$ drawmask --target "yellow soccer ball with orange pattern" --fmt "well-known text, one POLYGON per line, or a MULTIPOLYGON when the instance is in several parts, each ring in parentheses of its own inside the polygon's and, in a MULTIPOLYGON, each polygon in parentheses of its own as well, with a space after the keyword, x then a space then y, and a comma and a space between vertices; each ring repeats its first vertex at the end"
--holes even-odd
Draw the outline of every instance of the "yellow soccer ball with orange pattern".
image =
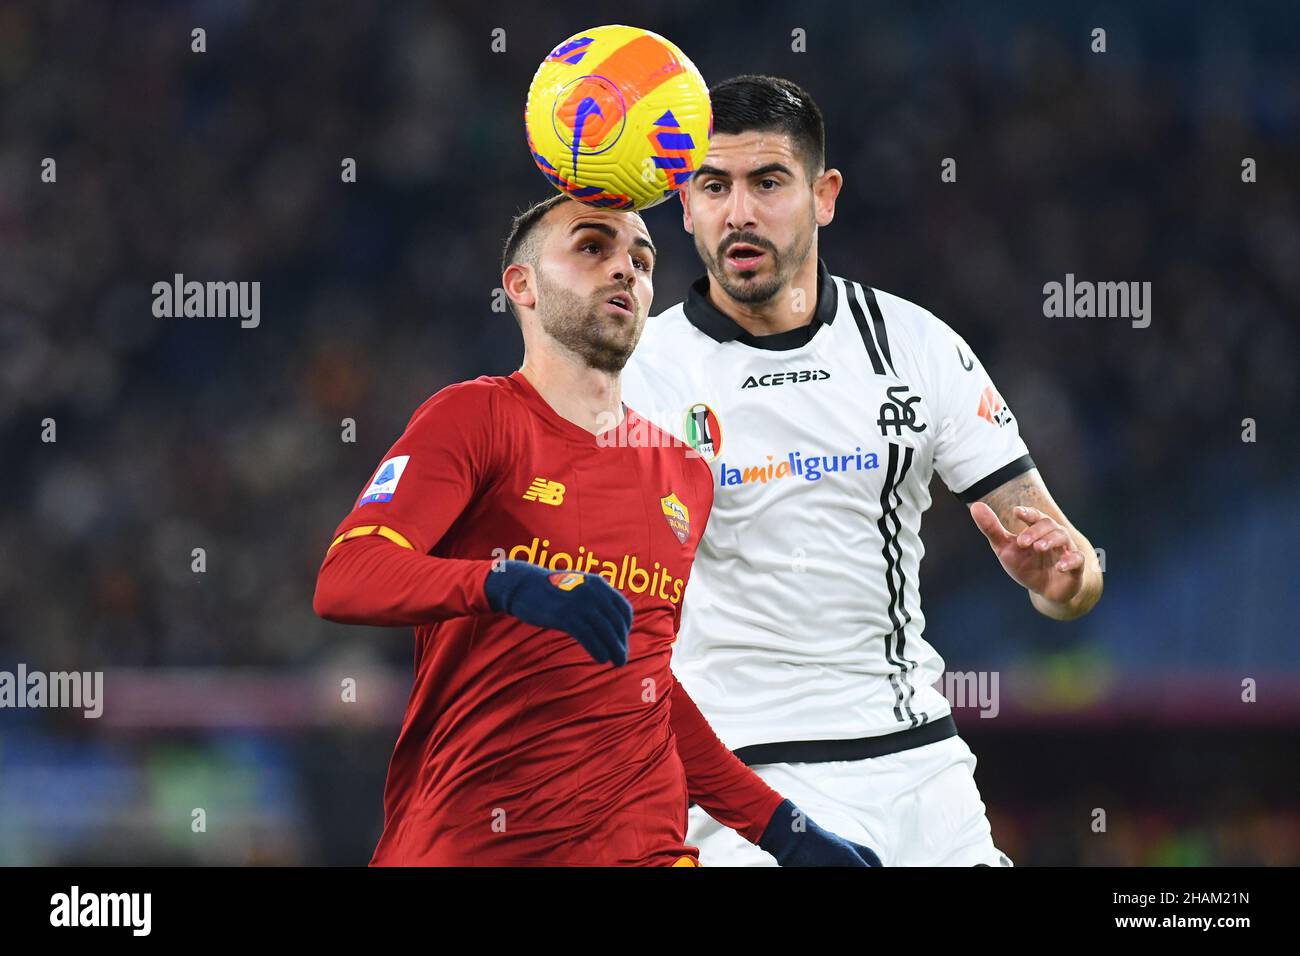
POLYGON ((650 31, 631 26, 607 25, 579 32, 554 48, 541 64, 530 85, 525 112, 527 142, 536 165, 552 184, 573 198, 596 207, 645 210, 680 191, 704 159, 712 132, 712 114, 707 85, 696 67, 674 43, 650 31))

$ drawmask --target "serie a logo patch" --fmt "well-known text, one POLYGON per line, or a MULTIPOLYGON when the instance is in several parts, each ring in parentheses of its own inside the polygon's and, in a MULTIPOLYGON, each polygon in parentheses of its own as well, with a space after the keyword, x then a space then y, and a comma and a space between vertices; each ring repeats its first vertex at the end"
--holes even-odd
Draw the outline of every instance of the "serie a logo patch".
POLYGON ((380 466, 371 482, 363 492, 357 503, 357 507, 373 502, 386 502, 391 500, 410 458, 409 454, 385 460, 380 466))

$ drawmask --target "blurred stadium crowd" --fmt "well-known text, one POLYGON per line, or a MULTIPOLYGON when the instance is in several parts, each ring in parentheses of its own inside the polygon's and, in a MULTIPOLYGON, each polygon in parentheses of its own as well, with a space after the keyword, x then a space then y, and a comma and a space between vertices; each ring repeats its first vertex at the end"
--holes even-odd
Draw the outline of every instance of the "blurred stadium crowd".
MULTIPOLYGON (((415 406, 449 381, 514 370, 522 352, 512 317, 491 310, 500 244, 512 213, 547 193, 522 144, 522 97, 539 58, 586 22, 561 5, 30 3, 0 6, 0 435, 5 453, 0 543, 0 664, 62 669, 258 668, 281 674, 409 667, 409 633, 340 628, 314 618, 310 594, 330 534, 415 406), (262 321, 154 318, 150 287, 175 275, 262 283, 262 321), (357 159, 357 183, 340 181, 342 158, 357 159), (190 52, 193 27, 207 29, 207 52, 190 52), (57 160, 57 182, 40 182, 42 158, 57 160), (56 421, 57 443, 39 441, 44 418, 56 421), (192 548, 206 549, 206 573, 191 571, 192 548), (506 52, 492 52, 493 29, 505 29, 506 52), (356 443, 339 439, 347 418, 356 420, 356 443)), ((1028 4, 883 9, 849 4, 742 16, 740 3, 712 5, 709 17, 633 0, 618 15, 675 39, 711 81, 745 71, 785 74, 806 86, 827 115, 829 159, 847 178, 835 221, 820 234, 829 268, 931 308, 969 340, 999 384, 1056 499, 1107 555, 1107 594, 1092 617, 1065 627, 1040 619, 999 569, 961 508, 939 488, 926 531, 927 633, 954 668, 1051 669, 1157 687, 1171 675, 1222 675, 1228 700, 1246 676, 1281 679, 1295 703, 1297 590, 1286 559, 1300 515, 1296 408, 1300 392, 1300 21, 1289 7, 1048 13, 1028 4), (1066 277, 1152 283, 1153 322, 1142 330, 1122 319, 1044 318, 1042 286, 1066 277), (1088 53, 1092 27, 1107 27, 1109 53, 1088 53), (957 158, 958 182, 939 182, 942 158, 957 158), (792 28, 807 30, 808 53, 791 53, 792 28), (1258 182, 1241 182, 1245 156, 1257 160, 1258 182), (1257 441, 1241 440, 1246 417, 1257 420, 1257 441)), ((237 860, 360 862, 377 833, 381 779, 401 699, 370 727, 244 737, 229 731, 115 740, 86 721, 0 713, 0 863, 89 858, 118 818, 97 805, 73 847, 35 846, 18 826, 56 828, 75 813, 45 799, 54 785, 119 796, 126 816, 175 802, 199 777, 248 781, 249 826, 266 830, 237 860)), ((999 806, 1035 764, 989 771, 980 785, 1017 862, 1298 862, 1296 805, 1251 805, 1213 816, 1208 804, 1147 813, 1110 852, 1061 824, 1061 805, 999 806)), ((654 313, 678 301, 700 269, 674 203, 645 215, 661 251, 654 313)), ((1190 734, 1208 715, 1195 697, 1176 706, 1171 724, 1190 734)), ((1268 745, 1294 757, 1296 707, 1268 745)))

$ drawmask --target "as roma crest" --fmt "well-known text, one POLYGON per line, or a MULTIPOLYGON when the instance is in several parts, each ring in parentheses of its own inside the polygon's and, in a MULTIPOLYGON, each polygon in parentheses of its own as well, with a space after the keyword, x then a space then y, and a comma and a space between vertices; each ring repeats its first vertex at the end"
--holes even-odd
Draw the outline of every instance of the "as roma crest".
POLYGON ((664 516, 670 528, 678 539, 683 545, 689 537, 690 532, 689 513, 688 509, 675 493, 671 493, 660 500, 664 516))
POLYGON ((559 589, 567 592, 572 590, 583 583, 585 579, 584 575, 580 573, 568 572, 557 572, 549 575, 548 579, 551 584, 559 589))

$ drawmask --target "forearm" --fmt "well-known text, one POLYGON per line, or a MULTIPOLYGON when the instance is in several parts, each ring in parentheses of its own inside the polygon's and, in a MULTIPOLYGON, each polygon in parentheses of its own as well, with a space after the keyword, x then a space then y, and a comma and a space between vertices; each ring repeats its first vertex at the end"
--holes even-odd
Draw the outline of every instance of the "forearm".
POLYGON ((489 560, 465 560, 434 557, 405 548, 377 535, 342 542, 329 551, 319 572, 313 606, 320 617, 339 623, 391 626, 426 624, 454 617, 491 612, 483 586, 492 564, 489 560))
POLYGON ((686 772, 689 797, 717 821, 736 831, 751 843, 757 844, 783 798, 740 760, 720 741, 681 683, 677 681, 672 691, 670 720, 677 740, 678 753, 686 772))
MULTIPOLYGON (((993 512, 997 520, 985 533, 994 535, 990 542, 1008 572, 1027 587, 1033 607, 1045 616, 1062 621, 1075 619, 1089 612, 1100 598, 1103 590, 1103 575, 1097 555, 1090 541, 1073 526, 1053 499, 1037 469, 1033 468, 993 490, 979 500, 993 512), (1046 597, 1013 571, 1006 552, 1002 552, 1005 536, 1020 536, 1030 524, 1019 515, 1036 513, 1033 520, 1040 521, 1045 516, 1066 534, 1072 547, 1078 551, 1083 560, 1079 588, 1068 601, 1053 600, 1046 597)), ((1049 574, 1044 581, 1041 575, 1030 575, 1048 586, 1058 583, 1049 574)), ((1011 560, 1014 565, 1020 563, 1011 548, 1011 560)), ((1024 546, 1034 537, 1032 533, 1024 546)))

